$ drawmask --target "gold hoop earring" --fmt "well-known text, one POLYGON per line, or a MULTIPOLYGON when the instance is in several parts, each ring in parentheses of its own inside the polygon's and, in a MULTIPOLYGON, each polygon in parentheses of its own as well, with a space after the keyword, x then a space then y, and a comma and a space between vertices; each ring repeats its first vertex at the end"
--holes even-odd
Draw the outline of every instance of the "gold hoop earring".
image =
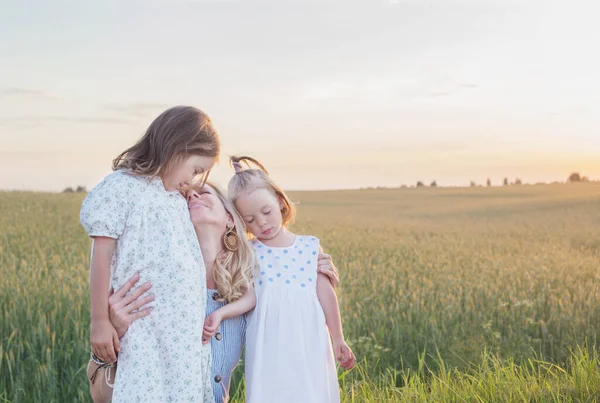
POLYGON ((223 241, 225 248, 231 252, 235 252, 239 249, 240 245, 240 240, 237 234, 234 230, 235 227, 231 227, 226 233, 223 238, 223 241))

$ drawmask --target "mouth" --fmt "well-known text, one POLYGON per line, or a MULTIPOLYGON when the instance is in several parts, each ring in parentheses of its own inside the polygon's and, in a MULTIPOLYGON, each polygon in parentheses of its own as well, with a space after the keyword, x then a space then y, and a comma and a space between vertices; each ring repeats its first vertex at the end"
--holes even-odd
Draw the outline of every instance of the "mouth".
POLYGON ((261 234, 264 235, 269 235, 271 233, 272 229, 270 229, 272 228, 268 229, 262 232, 261 234))
POLYGON ((200 201, 194 201, 196 202, 191 202, 188 206, 188 208, 189 210, 202 208, 209 208, 209 206, 207 203, 200 201))

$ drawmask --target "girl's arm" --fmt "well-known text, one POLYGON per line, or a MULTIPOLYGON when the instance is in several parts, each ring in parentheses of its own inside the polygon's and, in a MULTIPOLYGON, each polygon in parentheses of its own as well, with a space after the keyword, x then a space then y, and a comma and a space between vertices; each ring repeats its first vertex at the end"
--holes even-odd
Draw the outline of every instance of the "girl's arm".
POLYGON ((343 333, 341 320, 337 296, 329 279, 326 275, 319 273, 317 277, 317 296, 322 307, 325 317, 327 326, 333 341, 334 352, 341 367, 348 369, 352 368, 355 363, 355 358, 352 351, 345 341, 343 333))
POLYGON ((105 237, 95 237, 93 240, 92 249, 90 283, 91 319, 90 334, 91 348, 93 353, 104 362, 115 362, 117 359, 116 353, 120 348, 120 343, 118 335, 110 321, 108 308, 109 304, 109 298, 110 266, 112 258, 116 245, 116 239, 105 237))
MULTIPOLYGON (((111 294, 108 300, 110 305, 109 309, 111 322, 120 337, 124 335, 132 322, 138 319, 147 316, 153 308, 146 305, 155 299, 152 295, 141 298, 141 295, 146 292, 151 288, 151 284, 147 282, 130 292, 139 280, 140 276, 137 273, 115 292, 111 294)), ((90 360, 87 371, 88 378, 90 386, 90 393, 94 403, 108 403, 112 398, 113 388, 107 383, 114 383, 117 366, 116 362, 113 367, 102 369, 96 371, 99 366, 94 361, 90 360), (93 376, 94 381, 90 380, 93 376)))
POLYGON ((249 311, 255 307, 256 303, 256 295, 253 286, 249 286, 251 287, 237 300, 231 303, 229 303, 210 314, 205 320, 203 335, 203 341, 206 345, 216 333, 220 324, 223 320, 237 317, 249 311))

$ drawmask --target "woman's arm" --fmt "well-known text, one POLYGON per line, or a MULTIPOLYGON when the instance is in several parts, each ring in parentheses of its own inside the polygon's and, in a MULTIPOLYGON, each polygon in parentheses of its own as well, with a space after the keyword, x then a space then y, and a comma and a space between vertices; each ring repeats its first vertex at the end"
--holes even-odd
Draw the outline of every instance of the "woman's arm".
POLYGON ((94 237, 92 245, 92 249, 90 282, 91 319, 90 334, 91 348, 93 353, 99 358, 106 362, 115 362, 117 358, 116 353, 120 347, 119 339, 116 331, 112 325, 109 318, 108 303, 108 295, 110 276, 110 266, 112 258, 116 245, 116 239, 105 237, 94 237))
POLYGON ((342 368, 349 369, 355 365, 355 358, 353 352, 346 343, 344 338, 337 296, 328 277, 323 274, 318 274, 317 279, 317 296, 323 309, 328 329, 333 341, 333 346, 336 357, 342 368))
POLYGON ((256 303, 256 295, 253 287, 251 286, 239 299, 233 302, 229 303, 210 314, 205 320, 203 335, 203 343, 207 344, 216 333, 220 324, 223 320, 237 317, 249 311, 255 307, 256 303))

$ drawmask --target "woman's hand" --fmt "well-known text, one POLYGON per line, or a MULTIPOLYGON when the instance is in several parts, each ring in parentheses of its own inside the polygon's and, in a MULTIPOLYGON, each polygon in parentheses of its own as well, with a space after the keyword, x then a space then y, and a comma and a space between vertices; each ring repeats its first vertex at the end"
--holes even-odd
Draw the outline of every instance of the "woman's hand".
POLYGON ((117 332, 119 338, 122 338, 131 323, 136 320, 145 317, 150 314, 153 308, 145 306, 154 300, 154 295, 149 295, 141 299, 140 296, 148 291, 152 287, 151 283, 147 282, 143 284, 127 295, 140 279, 139 273, 132 277, 115 292, 111 292, 109 299, 109 313, 111 322, 117 332))
POLYGON ((317 272, 326 275, 329 279, 333 287, 336 287, 340 282, 338 270, 334 264, 330 255, 325 253, 321 250, 318 256, 317 268, 317 272))

